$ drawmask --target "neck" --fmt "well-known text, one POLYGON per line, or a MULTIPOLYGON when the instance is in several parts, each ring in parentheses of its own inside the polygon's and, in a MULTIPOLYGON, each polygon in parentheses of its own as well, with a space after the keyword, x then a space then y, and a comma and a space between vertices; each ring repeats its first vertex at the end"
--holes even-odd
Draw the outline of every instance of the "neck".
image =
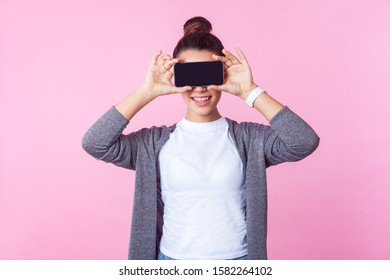
POLYGON ((197 114, 191 111, 187 111, 186 117, 185 117, 188 121, 197 122, 211 122, 217 120, 222 117, 218 111, 216 107, 215 110, 206 115, 203 115, 197 114))

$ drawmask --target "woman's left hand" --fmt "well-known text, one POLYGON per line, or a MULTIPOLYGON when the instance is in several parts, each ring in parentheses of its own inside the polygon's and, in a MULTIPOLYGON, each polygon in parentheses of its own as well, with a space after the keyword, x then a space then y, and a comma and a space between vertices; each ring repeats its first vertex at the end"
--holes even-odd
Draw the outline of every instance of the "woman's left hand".
POLYGON ((223 62, 225 71, 225 83, 221 85, 210 85, 206 88, 219 91, 223 91, 239 96, 245 100, 250 91, 258 86, 253 82, 253 79, 250 66, 243 53, 238 47, 236 50, 240 57, 241 61, 240 61, 231 53, 225 49, 221 50, 226 56, 226 57, 213 54, 213 59, 223 62))

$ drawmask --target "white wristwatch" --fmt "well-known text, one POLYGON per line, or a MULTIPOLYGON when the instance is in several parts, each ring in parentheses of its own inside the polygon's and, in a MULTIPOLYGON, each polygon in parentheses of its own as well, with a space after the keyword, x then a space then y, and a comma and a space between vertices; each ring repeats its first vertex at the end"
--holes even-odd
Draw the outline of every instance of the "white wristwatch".
POLYGON ((262 93, 266 91, 259 86, 252 90, 248 96, 245 101, 250 107, 254 107, 254 102, 257 97, 262 93))

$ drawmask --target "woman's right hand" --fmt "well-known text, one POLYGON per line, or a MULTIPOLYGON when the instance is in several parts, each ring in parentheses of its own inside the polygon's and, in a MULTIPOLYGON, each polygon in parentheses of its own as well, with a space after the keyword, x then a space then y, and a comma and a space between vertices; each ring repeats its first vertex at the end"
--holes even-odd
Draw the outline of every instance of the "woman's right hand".
POLYGON ((179 58, 172 59, 170 55, 163 55, 158 62, 158 59, 161 53, 160 49, 153 57, 148 70, 145 80, 141 86, 153 99, 161 95, 166 95, 176 93, 182 93, 192 89, 192 86, 177 87, 172 84, 173 70, 173 65, 178 62, 179 62, 179 58))

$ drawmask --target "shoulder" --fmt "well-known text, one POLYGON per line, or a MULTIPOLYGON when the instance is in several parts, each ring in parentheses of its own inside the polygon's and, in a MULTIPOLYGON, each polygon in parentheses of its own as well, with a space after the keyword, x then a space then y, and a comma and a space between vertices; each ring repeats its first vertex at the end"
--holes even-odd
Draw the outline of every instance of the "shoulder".
POLYGON ((260 132, 264 131, 268 126, 260 123, 244 121, 245 122, 238 122, 229 118, 224 117, 228 123, 229 129, 234 135, 241 136, 257 134, 260 132))
POLYGON ((165 125, 159 126, 154 126, 142 128, 134 132, 137 136, 142 138, 149 137, 153 137, 155 138, 162 137, 167 134, 168 134, 174 130, 176 126, 176 124, 174 124, 169 126, 165 125))
POLYGON ((160 150, 161 148, 168 140, 171 133, 175 128, 176 124, 168 126, 164 125, 160 126, 153 126, 146 128, 139 129, 139 130, 129 134, 128 136, 132 137, 138 144, 139 147, 143 147, 146 149, 151 149, 160 150))
POLYGON ((165 125, 157 126, 145 127, 138 130, 137 132, 141 134, 157 133, 161 133, 161 132, 174 130, 176 124, 174 124, 169 126, 165 125))

